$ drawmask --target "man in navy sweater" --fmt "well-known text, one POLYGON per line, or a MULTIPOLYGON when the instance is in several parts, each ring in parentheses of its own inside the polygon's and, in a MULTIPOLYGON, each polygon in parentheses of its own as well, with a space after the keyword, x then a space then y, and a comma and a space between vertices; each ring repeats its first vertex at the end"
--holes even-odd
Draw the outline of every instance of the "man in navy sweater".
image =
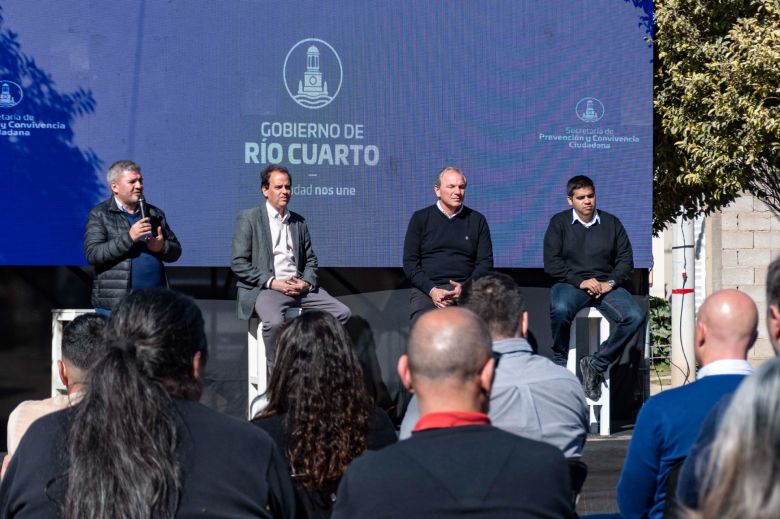
MULTIPOLYGON (((684 463, 680 469, 676 495, 676 500, 691 509, 697 509, 699 505, 699 493, 702 477, 707 476, 706 465, 711 449, 721 423, 729 407, 733 395, 729 394, 723 397, 713 408, 702 423, 699 434, 684 463)), ((769 265, 766 278, 766 320, 767 336, 774 350, 776 356, 780 356, 780 256, 769 265)))
POLYGON ((492 244, 488 225, 483 215, 463 205, 467 183, 464 174, 457 168, 445 167, 438 175, 434 188, 438 203, 415 212, 409 223, 404 243, 403 260, 404 271, 413 286, 410 296, 411 316, 413 322, 421 313, 434 308, 442 308, 457 304, 464 283, 492 270, 493 266, 492 244))
POLYGON ((757 308, 749 296, 735 289, 728 289, 713 293, 702 303, 697 316, 694 345, 696 356, 702 365, 697 374, 696 382, 662 392, 646 402, 639 413, 617 488, 617 499, 621 514, 625 519, 642 518, 659 519, 664 517, 670 473, 689 453, 701 425, 707 414, 724 395, 734 392, 739 384, 752 370, 746 358, 757 336, 757 308))
POLYGON ((550 313, 553 343, 553 361, 565 367, 568 353, 571 323, 579 310, 589 306, 596 307, 605 317, 616 325, 608 338, 600 346, 596 354, 581 358, 580 366, 583 377, 583 388, 588 398, 595 401, 600 398, 604 374, 611 364, 618 359, 625 347, 644 321, 645 316, 630 294, 621 285, 630 278, 633 268, 633 253, 627 233, 618 218, 604 211, 596 210, 595 186, 590 178, 579 174, 567 182, 567 202, 573 208, 557 214, 551 219, 544 238, 544 271, 558 281, 552 288, 550 294, 550 313))

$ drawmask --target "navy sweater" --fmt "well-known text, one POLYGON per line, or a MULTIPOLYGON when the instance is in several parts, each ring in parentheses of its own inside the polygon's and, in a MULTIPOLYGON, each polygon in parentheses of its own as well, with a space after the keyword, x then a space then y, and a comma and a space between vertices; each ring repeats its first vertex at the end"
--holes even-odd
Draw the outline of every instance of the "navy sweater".
POLYGON ((675 463, 688 455, 706 415, 725 394, 734 392, 745 375, 711 375, 690 384, 662 392, 645 402, 639 413, 617 488, 617 500, 622 516, 627 519, 642 518, 661 519, 664 514, 669 474, 675 463))
POLYGON ((475 425, 418 431, 411 438, 380 450, 367 452, 350 464, 339 486, 333 519, 367 518, 376 519, 393 518, 415 519, 467 517, 471 518, 512 519, 535 518, 563 519, 573 517, 568 469, 562 453, 555 447, 506 432, 492 426, 475 425))
POLYGON ((405 274, 414 286, 427 294, 433 287, 446 285, 452 280, 462 283, 491 271, 493 267, 492 245, 489 228, 483 215, 466 207, 456 216, 451 219, 447 218, 435 204, 414 213, 409 223, 404 243, 403 263, 405 274))
POLYGON ((604 211, 598 211, 600 222, 587 228, 578 222, 572 223, 572 210, 567 210, 557 214, 551 219, 544 238, 544 271, 560 282, 566 282, 576 287, 584 280, 594 278, 600 281, 614 280, 619 285, 628 279, 633 269, 633 253, 627 233, 618 218, 604 211))

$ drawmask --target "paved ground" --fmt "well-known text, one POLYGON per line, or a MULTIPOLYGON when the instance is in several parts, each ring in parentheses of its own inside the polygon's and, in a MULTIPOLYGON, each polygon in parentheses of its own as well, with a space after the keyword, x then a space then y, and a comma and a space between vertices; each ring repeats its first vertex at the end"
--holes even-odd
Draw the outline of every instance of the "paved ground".
POLYGON ((587 443, 583 451, 583 460, 588 466, 589 472, 581 494, 577 509, 579 515, 603 513, 614 513, 618 512, 616 501, 616 487, 626 454, 631 432, 631 430, 619 432, 608 437, 604 437, 593 435, 589 436, 587 443))

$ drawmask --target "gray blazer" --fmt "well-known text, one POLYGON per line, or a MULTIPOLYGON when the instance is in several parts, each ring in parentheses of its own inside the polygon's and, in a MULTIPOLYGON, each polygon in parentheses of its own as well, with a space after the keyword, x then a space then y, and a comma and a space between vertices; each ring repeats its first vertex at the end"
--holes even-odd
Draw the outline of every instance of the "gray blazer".
MULTIPOLYGON (((268 216, 265 203, 260 206, 242 211, 238 216, 232 243, 232 253, 231 268, 237 277, 238 301, 238 317, 245 320, 250 318, 254 310, 256 300, 259 293, 274 274, 273 253, 268 216)), ((293 246, 293 253, 299 276, 311 285, 313 291, 318 288, 317 265, 317 258, 312 248, 309 231, 304 218, 291 210, 289 223, 293 246)))

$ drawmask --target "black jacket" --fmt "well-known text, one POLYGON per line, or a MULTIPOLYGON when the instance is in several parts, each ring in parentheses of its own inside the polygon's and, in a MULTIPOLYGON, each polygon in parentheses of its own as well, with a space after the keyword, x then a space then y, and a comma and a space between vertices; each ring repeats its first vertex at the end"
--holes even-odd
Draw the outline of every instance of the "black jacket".
MULTIPOLYGON (((130 253, 133 246, 129 233, 130 224, 117 205, 114 196, 96 206, 90 211, 85 231, 84 252, 87 261, 95 267, 95 280, 93 284, 91 300, 93 307, 101 307, 112 309, 129 290, 131 286, 131 262, 130 253)), ((165 240, 163 250, 159 253, 151 253, 162 262, 174 262, 181 256, 181 245, 168 225, 163 211, 154 206, 147 204, 154 229, 161 225, 165 240)))

